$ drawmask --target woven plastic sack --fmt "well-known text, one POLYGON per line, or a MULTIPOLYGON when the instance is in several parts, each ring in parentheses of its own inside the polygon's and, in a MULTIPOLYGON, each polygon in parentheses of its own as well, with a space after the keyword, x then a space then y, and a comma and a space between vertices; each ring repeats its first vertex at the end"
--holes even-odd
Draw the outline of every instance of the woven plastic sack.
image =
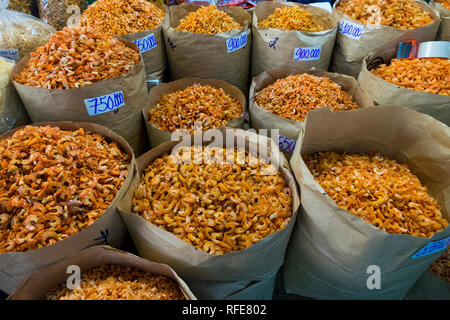
POLYGON ((9 0, 0 0, 0 56, 13 60, 17 62, 24 56, 46 42, 51 35, 55 33, 55 29, 49 25, 30 15, 23 13, 6 9, 9 4, 9 0))

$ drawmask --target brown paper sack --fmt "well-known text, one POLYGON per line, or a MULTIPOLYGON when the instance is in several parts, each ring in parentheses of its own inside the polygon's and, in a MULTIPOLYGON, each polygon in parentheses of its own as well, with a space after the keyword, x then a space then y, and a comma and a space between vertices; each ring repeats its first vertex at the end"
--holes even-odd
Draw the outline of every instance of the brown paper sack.
MULTIPOLYGON (((283 68, 285 69, 272 70, 264 72, 253 78, 250 90, 249 115, 250 115, 250 127, 257 130, 262 129, 279 129, 280 135, 291 139, 297 140, 300 131, 304 126, 304 122, 287 119, 281 116, 274 114, 267 110, 257 105, 253 100, 256 93, 280 79, 292 75, 306 73, 317 76, 326 77, 339 84, 343 90, 349 93, 357 104, 362 108, 371 107, 373 103, 369 96, 361 90, 356 80, 352 77, 345 75, 335 73, 331 73, 320 70, 308 70, 296 68, 283 68)), ((341 111, 345 113, 346 111, 341 111)))
POLYGON ((243 110, 243 114, 239 117, 231 120, 226 126, 232 128, 244 128, 244 113, 246 109, 246 99, 242 92, 236 87, 227 83, 224 81, 211 79, 189 78, 182 79, 167 83, 163 83, 151 89, 147 106, 143 110, 143 114, 147 132, 151 148, 153 148, 166 141, 171 141, 171 132, 162 130, 148 122, 150 118, 149 110, 155 106, 162 95, 168 94, 178 90, 183 90, 188 87, 197 83, 203 85, 210 85, 214 87, 223 89, 225 93, 238 100, 243 110))
POLYGON ((337 21, 326 10, 306 5, 289 2, 261 2, 256 7, 252 22, 252 34, 253 34, 251 66, 252 75, 255 76, 267 70, 277 69, 287 67, 300 67, 306 69, 314 67, 324 70, 328 70, 337 30, 337 21), (329 29, 319 32, 308 32, 258 27, 258 21, 264 20, 278 8, 284 6, 297 6, 313 14, 318 22, 329 29), (303 53, 297 52, 299 48, 314 50, 315 51, 308 51, 308 57, 302 58, 303 53), (309 57, 310 52, 316 52, 320 49, 319 55, 314 54, 314 57, 309 57))
MULTIPOLYGON (((118 191, 114 199, 101 217, 96 220, 92 225, 65 240, 59 241, 52 245, 38 249, 22 252, 0 253, 0 290, 10 293, 17 289, 21 281, 35 271, 40 268, 72 255, 80 250, 93 245, 106 244, 119 248, 127 247, 129 239, 127 231, 116 208, 116 204, 118 199, 128 188, 133 179, 133 175, 135 168, 135 160, 132 149, 124 139, 114 132, 102 126, 93 123, 62 121, 60 122, 46 122, 31 124, 34 126, 42 126, 49 125, 53 127, 58 127, 64 130, 77 130, 81 128, 92 133, 97 133, 107 138, 108 140, 117 142, 120 146, 130 157, 130 164, 128 168, 129 173, 122 186, 118 191)), ((0 138, 10 137, 15 132, 22 128, 17 128, 6 133, 0 136, 0 138)))
POLYGON ((249 64, 251 45, 251 16, 240 7, 219 7, 219 9, 229 14, 235 21, 243 26, 241 30, 232 30, 228 32, 213 35, 207 34, 203 34, 174 30, 180 25, 180 20, 184 18, 191 12, 195 11, 201 7, 192 4, 184 3, 183 4, 169 7, 169 15, 163 22, 163 30, 167 57, 172 80, 191 77, 197 77, 207 79, 219 79, 227 82, 237 87, 246 95, 248 91, 249 64), (244 33, 247 35, 247 42, 245 46, 232 52, 228 52, 227 40, 237 37, 244 33))
MULTIPOLYGON (((414 110, 427 114, 444 123, 450 126, 450 97, 445 95, 435 94, 411 89, 399 86, 383 79, 375 75, 369 71, 375 68, 382 63, 388 63, 396 56, 383 49, 367 57, 363 62, 363 67, 358 78, 358 82, 362 90, 368 94, 373 99, 376 104, 395 104, 402 105, 414 110)), ((411 70, 412 74, 416 71, 411 70)))
POLYGON ((306 128, 299 136, 295 150, 290 162, 301 191, 302 209, 288 248, 284 272, 284 281, 287 292, 322 299, 401 299, 421 275, 443 252, 442 250, 422 257, 411 257, 431 242, 448 238, 450 234, 450 227, 436 233, 430 239, 401 234, 390 234, 341 208, 330 198, 316 181, 302 159, 301 154, 310 154, 322 151, 349 152, 369 152, 377 150, 390 158, 406 164, 428 189, 430 193, 438 202, 445 218, 449 220, 450 200, 450 129, 441 123, 428 116, 400 106, 389 105, 335 113, 326 108, 311 111, 306 120, 306 128), (378 276, 370 266, 379 266, 380 289, 369 289, 369 284, 373 284, 373 276, 378 276))
POLYGON ((450 300, 450 283, 438 277, 431 272, 427 271, 420 278, 408 292, 405 297, 405 300, 450 300))
POLYGON ((421 4, 423 8, 431 13, 435 22, 429 25, 419 28, 408 30, 402 30, 388 26, 378 25, 364 25, 344 14, 335 7, 340 1, 335 1, 332 14, 337 20, 340 25, 337 32, 336 44, 331 61, 330 71, 347 74, 357 77, 361 69, 362 60, 370 53, 379 48, 382 48, 391 54, 396 54, 398 43, 402 41, 411 40, 415 40, 419 42, 432 41, 435 39, 439 26, 440 20, 438 11, 426 3, 422 0, 415 0, 421 4), (362 33, 358 40, 342 33, 342 21, 345 20, 362 28, 362 33))
POLYGON ((436 40, 441 41, 450 41, 450 9, 445 8, 441 3, 435 1, 431 1, 430 4, 438 11, 440 15, 441 21, 438 33, 436 39, 436 40))
POLYGON ((293 208, 291 220, 285 228, 265 238, 244 250, 231 252, 223 255, 215 255, 209 254, 191 245, 169 232, 149 222, 131 211, 131 204, 134 191, 140 183, 140 176, 149 163, 166 152, 170 152, 178 142, 174 141, 164 143, 144 154, 137 161, 138 174, 125 195, 119 201, 118 208, 140 256, 153 261, 168 264, 184 279, 195 294, 200 299, 271 299, 274 290, 276 274, 283 263, 285 251, 293 228, 300 202, 298 191, 294 178, 285 159, 271 139, 240 129, 231 129, 219 128, 224 137, 216 137, 212 143, 203 141, 204 145, 216 146, 221 147, 238 138, 243 138, 246 142, 246 149, 249 150, 249 145, 256 146, 268 145, 268 154, 275 158, 273 164, 278 165, 293 192, 293 208), (227 130, 228 137, 224 134, 227 130))
POLYGON ((59 284, 65 283, 70 275, 67 272, 67 268, 72 265, 80 266, 81 272, 106 264, 111 264, 135 268, 158 275, 162 275, 172 279, 178 283, 180 289, 187 300, 197 300, 183 280, 168 266, 164 264, 155 263, 126 252, 108 246, 102 245, 92 247, 82 250, 67 258, 61 261, 45 267, 34 273, 29 277, 23 281, 17 291, 8 298, 10 300, 45 300, 47 295, 53 287, 59 284))
MULTIPOLYGON (((153 29, 132 34, 125 35, 120 37, 126 40, 132 42, 145 38, 153 33, 156 45, 153 49, 151 49, 141 53, 145 68, 145 74, 146 80, 159 79, 163 77, 166 66, 165 49, 163 36, 162 31, 162 22, 153 29)), ((157 7, 166 11, 166 15, 165 20, 167 16, 167 8, 164 4, 154 3, 157 7)))
MULTIPOLYGON (((147 102, 148 96, 145 80, 144 64, 142 56, 139 63, 123 76, 103 80, 84 87, 67 89, 47 89, 23 85, 13 81, 16 88, 33 122, 50 121, 61 121, 66 120, 75 121, 94 122, 109 128, 127 140, 137 156, 146 151, 148 143, 146 139, 144 124, 140 112, 147 102), (123 91, 124 102, 123 106, 112 111, 90 116, 84 100, 108 95, 119 91, 123 91)), ((12 78, 25 68, 30 57, 29 53, 13 68, 12 78)), ((125 45, 133 49, 138 50, 136 45, 120 38, 125 45)))

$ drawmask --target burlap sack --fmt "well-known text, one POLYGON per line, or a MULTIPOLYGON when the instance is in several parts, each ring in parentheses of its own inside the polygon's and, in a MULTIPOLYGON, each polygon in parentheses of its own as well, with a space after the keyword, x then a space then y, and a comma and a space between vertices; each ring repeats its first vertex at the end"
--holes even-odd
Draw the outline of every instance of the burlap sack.
POLYGON ((428 11, 432 13, 435 22, 429 25, 420 28, 408 30, 402 30, 391 27, 380 25, 364 25, 344 14, 335 7, 340 1, 335 1, 332 14, 339 22, 339 26, 336 39, 336 44, 331 61, 330 70, 334 72, 351 75, 357 77, 361 69, 362 60, 369 54, 375 50, 382 48, 392 55, 396 53, 399 42, 409 40, 416 40, 419 42, 432 41, 435 39, 439 26, 440 20, 438 11, 433 8, 422 0, 416 0, 428 11), (347 21, 361 29, 361 34, 351 37, 344 33, 347 21))
MULTIPOLYGON (((53 90, 23 85, 13 81, 15 86, 33 122, 48 121, 61 121, 65 120, 93 122, 105 126, 117 133, 130 143, 136 155, 139 155, 147 149, 147 142, 143 120, 141 115, 142 109, 146 104, 148 97, 145 80, 144 63, 141 57, 141 62, 123 76, 103 80, 84 87, 68 89, 59 89, 53 90), (125 105, 112 111, 90 116, 85 100, 112 94, 122 91, 125 105)), ((13 68, 12 78, 24 68, 30 58, 29 53, 13 68)), ((125 40, 120 40, 127 46, 136 50, 138 46, 125 40)))
MULTIPOLYGON (((375 75, 370 71, 382 63, 388 63, 396 56, 391 54, 388 50, 381 49, 369 56, 363 61, 362 68, 358 78, 358 82, 361 89, 369 95, 376 104, 395 104, 402 105, 417 111, 427 114, 444 123, 450 126, 450 97, 445 95, 434 94, 402 87, 387 81, 375 75)), ((413 69, 411 72, 415 72, 413 69)))
POLYGON ((229 14, 235 21, 243 26, 241 30, 234 30, 227 32, 214 35, 206 34, 199 34, 190 32, 174 30, 180 25, 180 20, 186 17, 189 13, 197 10, 201 6, 196 6, 192 4, 184 3, 183 4, 169 7, 168 17, 163 22, 163 30, 170 73, 172 80, 191 77, 197 77, 207 79, 217 79, 225 81, 237 87, 246 95, 248 91, 248 87, 249 65, 251 45, 251 16, 241 8, 237 7, 219 7, 219 9, 229 14), (245 33, 247 36, 247 42, 245 46, 232 52, 228 52, 227 40, 243 35, 245 33))
POLYGON ((120 199, 118 208, 140 256, 153 261, 170 265, 186 282, 199 299, 271 299, 274 289, 276 275, 284 259, 285 250, 289 240, 300 203, 297 186, 285 159, 271 139, 240 129, 227 129, 221 128, 223 139, 217 138, 212 143, 202 142, 206 145, 223 147, 223 142, 236 141, 237 137, 245 138, 247 151, 250 145, 269 146, 269 153, 275 156, 274 164, 279 166, 293 192, 293 208, 291 220, 284 229, 269 236, 244 250, 231 252, 223 255, 211 255, 191 245, 167 231, 147 221, 130 210, 134 191, 139 184, 141 174, 148 164, 165 152, 170 152, 178 142, 174 141, 164 143, 144 154, 138 160, 137 169, 139 173, 124 196, 120 199), (227 137, 224 131, 229 131, 227 137))
MULTIPOLYGON (((149 37, 153 34, 155 43, 152 45, 147 45, 148 43, 144 45, 141 44, 141 48, 144 48, 144 52, 141 51, 142 59, 144 63, 146 80, 159 79, 163 77, 165 71, 166 65, 165 48, 162 30, 162 23, 154 28, 154 29, 132 34, 125 35, 120 38, 122 38, 129 41, 134 43, 140 48, 138 41, 145 38, 149 37)), ((166 15, 165 20, 167 17, 167 8, 164 4, 156 3, 152 3, 156 6, 166 11, 166 15)))
POLYGON ((70 275, 67 271, 68 266, 73 265, 79 266, 82 272, 104 264, 111 264, 136 268, 148 272, 159 275, 163 275, 176 281, 187 300, 196 300, 196 298, 182 279, 167 265, 152 262, 129 253, 107 246, 101 245, 92 247, 82 250, 67 258, 61 261, 45 267, 34 273, 29 277, 23 281, 18 290, 7 299, 12 300, 38 300, 45 299, 50 290, 58 284, 65 283, 70 275))
MULTIPOLYGON (((76 253, 80 250, 93 245, 106 244, 119 248, 123 248, 129 246, 129 239, 127 231, 116 208, 117 200, 128 188, 134 177, 135 164, 135 160, 132 149, 124 139, 114 132, 102 126, 93 123, 62 121, 60 122, 46 122, 31 124, 35 126, 48 125, 60 128, 66 130, 76 130, 81 128, 92 133, 97 133, 113 141, 116 141, 121 147, 130 157, 130 164, 128 168, 129 173, 122 186, 117 192, 116 196, 102 216, 95 221, 91 226, 64 240, 40 249, 23 252, 0 253, 0 289, 8 293, 14 292, 18 287, 21 281, 35 271, 40 268, 72 255, 76 253)), ((21 128, 16 128, 0 136, 0 138, 10 137, 21 128)))
POLYGON ((322 299, 401 299, 423 273, 443 252, 450 239, 450 226, 429 238, 424 238, 400 234, 389 234, 341 208, 329 197, 315 180, 300 155, 324 151, 347 152, 368 152, 377 150, 390 158, 406 164, 428 189, 431 195, 438 201, 445 218, 449 220, 450 204, 450 129, 441 123, 428 116, 403 107, 390 105, 336 113, 331 112, 327 109, 320 109, 310 112, 306 120, 305 130, 299 136, 296 148, 290 162, 301 191, 302 211, 297 221, 288 249, 284 271, 284 280, 287 292, 322 299), (441 251, 419 257, 411 258, 430 243, 443 239, 441 251), (368 285, 373 283, 370 277, 375 273, 368 267, 379 266, 381 288, 370 290, 368 285))
POLYGON ((255 11, 252 22, 252 35, 253 33, 252 46, 251 70, 253 77, 265 71, 275 69, 297 67, 308 69, 314 67, 327 71, 329 65, 333 49, 337 31, 337 21, 325 10, 311 6, 290 2, 262 2, 255 7, 255 11), (327 27, 327 30, 319 32, 313 32, 293 31, 269 28, 264 28, 258 27, 258 21, 264 20, 278 8, 283 6, 297 6, 310 12, 315 16, 318 23, 327 27))
POLYGON ((441 21, 438 33, 436 37, 436 40, 443 41, 450 41, 450 9, 445 8, 441 3, 435 1, 431 1, 430 4, 431 5, 438 11, 440 15, 441 21))
POLYGON ((246 99, 242 92, 236 87, 225 82, 225 81, 210 79, 188 78, 178 80, 167 83, 163 83, 151 89, 147 106, 143 110, 143 114, 147 132, 151 148, 153 148, 166 141, 171 141, 171 132, 162 130, 153 125, 149 121, 150 117, 149 110, 155 106, 161 95, 164 95, 178 90, 182 90, 196 83, 203 85, 210 85, 217 88, 221 88, 229 95, 234 98, 238 99, 243 110, 243 112, 241 116, 230 121, 226 126, 232 128, 244 128, 244 113, 246 109, 246 99))
MULTIPOLYGON (((340 85, 344 91, 348 92, 353 98, 356 103, 362 108, 371 107, 373 104, 369 96, 360 89, 356 80, 352 77, 335 73, 331 73, 320 70, 308 70, 296 68, 284 68, 282 69, 266 71, 253 78, 250 90, 249 114, 250 118, 250 127, 257 130, 262 129, 279 129, 280 135, 289 139, 297 140, 300 131, 304 126, 304 122, 291 120, 275 114, 257 105, 254 101, 255 94, 264 88, 274 83, 278 79, 297 74, 306 73, 318 76, 324 76, 329 78, 340 85)), ((280 143, 280 149, 285 151, 280 143)), ((288 154, 292 153, 292 147, 288 154)))
POLYGON ((436 276, 431 272, 427 271, 420 277, 414 285, 408 292, 405 297, 405 300, 450 300, 450 284, 444 280, 436 276))

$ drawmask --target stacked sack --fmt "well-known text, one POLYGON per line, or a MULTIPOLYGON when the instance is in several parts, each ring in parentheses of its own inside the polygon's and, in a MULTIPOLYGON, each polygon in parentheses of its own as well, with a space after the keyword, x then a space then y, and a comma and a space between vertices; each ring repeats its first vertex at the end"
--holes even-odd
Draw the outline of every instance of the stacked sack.
POLYGON ((327 71, 330 61, 334 45, 337 29, 337 21, 325 10, 318 8, 290 2, 262 2, 257 5, 254 11, 252 25, 252 44, 251 71, 253 76, 269 70, 289 67, 308 69, 315 67, 327 71))
POLYGON ((290 163, 301 191, 302 210, 288 248, 284 273, 284 281, 287 292, 323 299, 402 299, 417 280, 442 253, 448 244, 449 234, 449 203, 444 200, 449 197, 450 185, 450 131, 448 127, 428 116, 400 106, 379 106, 343 113, 333 113, 326 109, 315 110, 309 113, 304 131, 300 136, 290 163))
POLYGON ((435 39, 440 23, 439 13, 433 8, 422 0, 396 0, 392 1, 374 0, 339 0, 334 4, 333 15, 340 23, 330 69, 335 72, 347 74, 357 77, 361 69, 363 59, 370 53, 382 47, 389 54, 395 54, 399 42, 407 40, 415 40, 419 42, 431 41, 435 39))

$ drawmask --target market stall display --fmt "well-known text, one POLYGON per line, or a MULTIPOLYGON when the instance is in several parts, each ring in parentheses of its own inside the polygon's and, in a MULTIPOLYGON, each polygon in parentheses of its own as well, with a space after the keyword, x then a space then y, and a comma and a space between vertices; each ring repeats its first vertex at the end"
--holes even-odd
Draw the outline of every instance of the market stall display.
POLYGON ((244 128, 244 112, 246 104, 246 98, 239 89, 221 80, 190 78, 185 78, 167 83, 161 84, 151 89, 147 107, 142 110, 150 143, 153 148, 165 141, 170 141, 173 133, 185 133, 204 132, 210 129, 223 127, 244 128))
POLYGON ((163 143, 138 159, 138 173, 127 194, 121 200, 118 207, 140 255, 151 260, 171 265, 186 281, 199 299, 271 299, 273 293, 276 273, 282 264, 285 250, 296 216, 299 205, 298 191, 285 159, 271 139, 238 129, 226 132, 221 128, 222 135, 210 143, 205 139, 203 144, 180 150, 175 148, 177 141, 163 143), (204 164, 176 164, 181 160, 195 160, 198 155, 206 157, 204 164), (245 143, 245 147, 229 148, 226 156, 223 148, 237 139, 245 143), (257 148, 268 147, 266 156, 256 155, 257 148), (219 165, 217 161, 225 156, 232 164, 219 165), (237 164, 232 162, 236 157, 242 161, 237 164))
POLYGON ((34 122, 52 120, 56 121, 65 120, 70 120, 94 122, 106 126, 124 137, 130 144, 138 156, 146 149, 147 143, 144 126, 141 115, 142 106, 147 102, 148 95, 145 83, 144 65, 137 48, 134 44, 98 32, 89 28, 67 27, 57 32, 44 46, 40 47, 20 61, 13 70, 14 84, 22 100, 29 115, 34 122))
POLYGON ((1 161, 2 165, 1 175, 3 183, 0 192, 1 219, 0 268, 0 289, 9 293, 16 289, 21 281, 36 269, 66 257, 88 246, 100 243, 108 243, 120 248, 126 240, 126 231, 116 210, 117 199, 128 187, 133 177, 134 167, 133 151, 124 139, 105 127, 90 123, 74 122, 49 122, 33 124, 22 128, 14 129, 0 136, 1 161))
POLYGON ((248 83, 251 43, 251 16, 240 7, 218 7, 214 6, 202 7, 186 3, 168 8, 168 15, 163 23, 163 29, 165 41, 166 53, 168 59, 170 74, 172 80, 191 77, 197 77, 207 79, 217 79, 225 81, 239 88, 246 95, 248 91, 248 83))
POLYGON ((438 12, 439 12, 441 20, 440 27, 437 35, 436 40, 445 41, 450 41, 450 1, 448 0, 434 0, 436 1, 431 1, 431 5, 433 5, 438 12))
POLYGON ((13 60, 17 62, 27 54, 47 42, 50 36, 55 33, 55 29, 49 25, 30 15, 15 11, 7 10, 8 2, 7 0, 0 0, 0 56, 13 60))
POLYGON ((399 104, 431 116, 447 125, 450 125, 450 115, 449 111, 450 105, 450 91, 449 87, 450 79, 450 60, 443 58, 427 58, 397 59, 387 51, 381 50, 372 54, 365 59, 363 63, 363 67, 358 78, 358 82, 362 89, 378 104, 399 104))
POLYGON ((363 59, 370 53, 381 48, 391 54, 395 54, 399 42, 406 40, 415 40, 419 42, 431 41, 435 39, 439 26, 440 20, 438 11, 422 0, 395 0, 391 1, 375 0, 339 0, 334 4, 333 15, 340 23, 336 41, 336 46, 333 53, 330 71, 347 74, 357 77, 361 69, 363 59))
MULTIPOLYGON (((250 90, 251 99, 249 104, 250 126, 255 129, 279 129, 280 139, 284 137, 295 142, 301 129, 304 128, 304 121, 309 111, 331 105, 333 111, 343 111, 374 106, 368 95, 362 91, 355 79, 349 76, 317 70, 307 70, 295 68, 266 71, 254 78, 250 90)), ((280 149, 288 154, 292 153, 295 143, 286 144, 280 143, 280 149)))
POLYGON ((18 95, 10 78, 11 73, 15 63, 15 61, 0 57, 0 134, 5 132, 13 128, 30 123, 31 121, 18 95))
POLYGON ((132 0, 128 1, 114 0, 98 0, 87 8, 81 16, 80 25, 84 27, 91 27, 104 34, 112 36, 119 36, 126 40, 135 43, 139 49, 144 62, 147 80, 162 78, 166 66, 164 45, 161 24, 166 14, 166 7, 163 5, 155 4, 142 0, 132 0))
POLYGON ((450 234, 449 221, 449 205, 445 200, 448 196, 450 177, 448 162, 450 129, 435 119, 401 106, 386 105, 343 112, 332 112, 328 109, 320 109, 309 112, 305 129, 299 137, 296 148, 290 162, 300 188, 303 208, 288 248, 284 270, 284 281, 287 292, 322 299, 402 299, 415 282, 442 253, 440 244, 444 245, 450 234), (382 285, 377 287, 377 282, 367 280, 376 268, 390 271, 382 273, 382 285))
POLYGON ((61 261, 43 268, 29 276, 22 284, 18 290, 7 299, 14 300, 43 300, 47 299, 56 300, 143 300, 195 300, 195 297, 185 283, 169 266, 152 262, 108 246, 95 246, 80 251, 72 256, 61 261), (67 288, 67 268, 78 266, 81 272, 80 287, 71 289, 67 288))
POLYGON ((68 25, 68 20, 71 16, 75 15, 79 15, 86 7, 86 0, 37 0, 39 12, 39 16, 41 20, 47 23, 52 26, 57 30, 61 30, 68 25))
POLYGON ((254 77, 264 71, 285 67, 318 68, 328 70, 337 30, 337 22, 329 13, 322 9, 290 2, 262 2, 257 5, 253 14, 252 29, 253 38, 252 43, 251 72, 254 77))

